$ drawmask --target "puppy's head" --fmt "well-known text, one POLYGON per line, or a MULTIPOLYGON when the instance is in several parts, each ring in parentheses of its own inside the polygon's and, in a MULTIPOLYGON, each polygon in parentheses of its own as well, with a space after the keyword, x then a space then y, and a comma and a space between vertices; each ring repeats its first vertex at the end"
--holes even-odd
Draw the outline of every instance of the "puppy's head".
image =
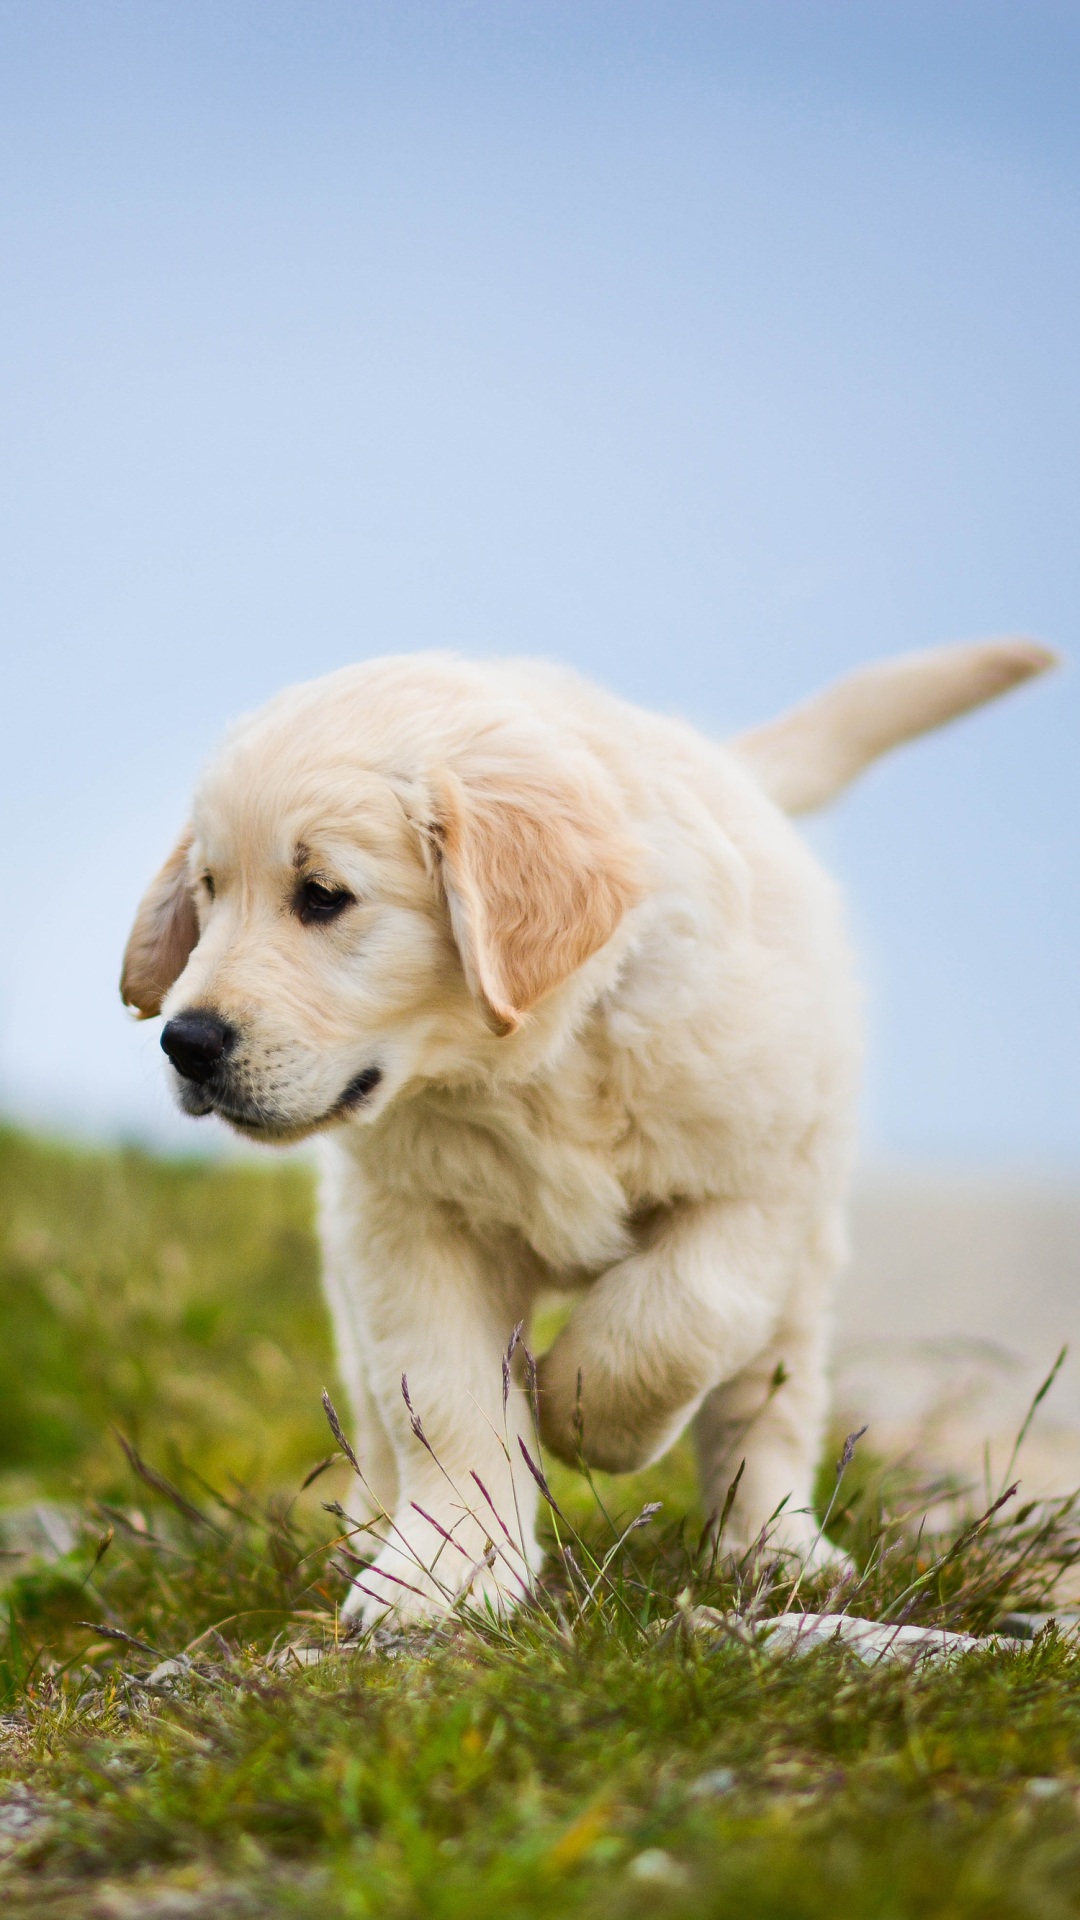
POLYGON ((214 1112, 245 1133, 284 1142, 350 1118, 373 1119, 406 1082, 491 1071, 524 1027, 608 944, 637 894, 637 851, 620 831, 613 798, 599 769, 514 712, 478 713, 479 691, 443 667, 442 699, 418 699, 416 678, 361 669, 282 697, 235 736, 200 786, 189 826, 139 907, 124 961, 121 994, 143 1016, 166 1015, 162 1037, 181 1106, 194 1116, 214 1112))

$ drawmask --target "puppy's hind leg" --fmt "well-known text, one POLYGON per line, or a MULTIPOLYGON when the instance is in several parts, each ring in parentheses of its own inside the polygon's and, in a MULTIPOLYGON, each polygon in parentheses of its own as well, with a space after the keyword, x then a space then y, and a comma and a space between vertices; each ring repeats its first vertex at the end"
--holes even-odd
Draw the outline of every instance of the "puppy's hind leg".
POLYGON ((765 1531, 767 1546, 796 1555, 810 1567, 846 1564, 847 1557, 821 1534, 814 1507, 814 1484, 828 1405, 825 1326, 819 1316, 807 1320, 785 1319, 766 1349, 730 1381, 709 1392, 692 1422, 703 1510, 716 1528, 734 1488, 719 1547, 726 1553, 743 1554, 765 1531))

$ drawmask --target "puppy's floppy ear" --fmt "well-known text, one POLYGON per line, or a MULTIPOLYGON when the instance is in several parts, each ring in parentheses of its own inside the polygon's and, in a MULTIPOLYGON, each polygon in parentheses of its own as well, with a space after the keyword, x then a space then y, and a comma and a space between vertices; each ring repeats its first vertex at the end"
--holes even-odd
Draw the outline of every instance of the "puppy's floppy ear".
POLYGON ((555 765, 516 765, 509 759, 499 767, 442 769, 435 782, 435 821, 429 828, 466 977, 491 1030, 503 1036, 518 1029, 526 1012, 564 981, 611 938, 628 908, 640 897, 641 851, 621 832, 611 798, 582 770, 555 765))
POLYGON ((189 827, 149 887, 139 907, 125 952, 120 987, 123 1002, 137 1010, 141 1019, 158 1015, 163 999, 184 968, 200 936, 188 871, 188 856, 194 835, 189 827))

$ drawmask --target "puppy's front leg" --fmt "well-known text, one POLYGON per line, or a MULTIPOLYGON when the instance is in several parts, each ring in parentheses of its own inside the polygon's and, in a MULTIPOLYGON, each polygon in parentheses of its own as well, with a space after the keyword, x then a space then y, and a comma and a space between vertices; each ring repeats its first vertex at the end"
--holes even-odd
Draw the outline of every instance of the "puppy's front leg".
POLYGON ((540 1363, 540 1427, 546 1445, 572 1464, 580 1447, 590 1464, 613 1472, 634 1470, 657 1458, 682 1430, 710 1388, 739 1372, 768 1342, 779 1315, 792 1238, 789 1222, 774 1210, 745 1202, 684 1203, 664 1211, 648 1229, 643 1247, 599 1278, 540 1363))
POLYGON ((473 1241, 449 1208, 366 1192, 352 1236, 354 1254, 347 1280, 367 1379, 395 1456, 398 1497, 378 1558, 359 1578, 343 1612, 371 1623, 390 1609, 401 1621, 435 1617, 467 1594, 471 1603, 504 1607, 521 1598, 540 1559, 535 1536, 536 1490, 520 1456, 519 1435, 530 1445, 531 1418, 522 1386, 512 1378, 503 1412, 503 1359, 514 1325, 528 1313, 524 1282, 514 1275, 513 1264, 473 1241))

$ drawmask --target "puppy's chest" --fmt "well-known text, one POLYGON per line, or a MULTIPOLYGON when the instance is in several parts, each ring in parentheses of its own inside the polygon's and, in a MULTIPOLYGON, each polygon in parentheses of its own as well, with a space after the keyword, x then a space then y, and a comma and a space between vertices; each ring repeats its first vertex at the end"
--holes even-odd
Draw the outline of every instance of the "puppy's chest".
POLYGON ((380 1143, 380 1175, 407 1198, 451 1203, 477 1232, 509 1229, 521 1235, 541 1259, 560 1271, 600 1269, 626 1254, 632 1245, 629 1222, 638 1200, 621 1175, 622 1148, 631 1123, 625 1111, 587 1076, 567 1076, 561 1086, 530 1085, 493 1094, 430 1092, 409 1103, 380 1143))

